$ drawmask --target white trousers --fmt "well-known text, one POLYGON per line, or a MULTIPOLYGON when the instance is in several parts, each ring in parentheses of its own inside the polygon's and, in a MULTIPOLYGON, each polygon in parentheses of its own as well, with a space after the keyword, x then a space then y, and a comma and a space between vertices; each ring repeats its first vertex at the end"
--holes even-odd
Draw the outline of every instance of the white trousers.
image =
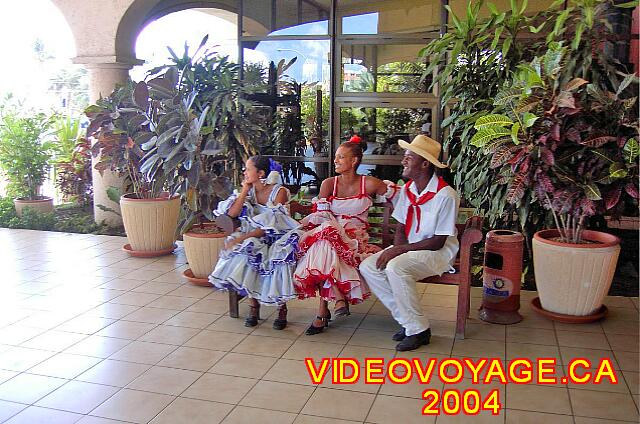
POLYGON ((384 270, 379 270, 376 266, 376 262, 382 252, 377 253, 364 260, 360 266, 360 271, 373 292, 378 298, 390 311, 393 317, 404 329, 407 336, 416 334, 426 330, 430 327, 429 321, 424 313, 416 287, 417 281, 434 275, 441 275, 449 269, 450 265, 447 255, 442 252, 436 251, 420 250, 422 251, 411 251, 396 257, 388 262, 384 270))

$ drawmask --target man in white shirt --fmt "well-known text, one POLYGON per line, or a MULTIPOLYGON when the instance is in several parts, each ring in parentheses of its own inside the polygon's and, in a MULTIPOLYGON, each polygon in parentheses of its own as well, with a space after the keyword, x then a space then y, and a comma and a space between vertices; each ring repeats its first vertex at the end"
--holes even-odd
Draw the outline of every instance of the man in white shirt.
POLYGON ((411 180, 402 187, 392 216, 398 221, 395 234, 394 244, 383 251, 369 257, 361 263, 360 270, 373 292, 390 311, 393 317, 402 327, 392 338, 400 343, 395 347, 399 351, 414 350, 429 343, 431 335, 429 320, 424 314, 416 286, 417 281, 435 275, 440 275, 451 270, 459 247, 457 236, 456 221, 459 205, 459 197, 453 188, 436 175, 435 168, 446 168, 438 159, 441 151, 441 144, 425 135, 417 135, 410 144, 400 139, 399 144, 405 151, 403 161, 403 177, 411 180))

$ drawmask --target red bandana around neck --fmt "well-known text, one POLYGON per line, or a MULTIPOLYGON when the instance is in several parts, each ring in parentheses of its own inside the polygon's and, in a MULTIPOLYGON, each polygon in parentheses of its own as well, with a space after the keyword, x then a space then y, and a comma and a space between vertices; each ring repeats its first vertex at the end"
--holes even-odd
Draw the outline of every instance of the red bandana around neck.
POLYGON ((409 188, 413 182, 413 180, 408 181, 405 185, 405 192, 410 202, 410 206, 408 207, 405 225, 405 234, 408 239, 412 226, 414 213, 415 213, 417 222, 416 233, 419 233, 421 218, 421 213, 420 206, 426 203, 434 197, 440 190, 448 185, 442 177, 438 177, 438 183, 436 191, 435 193, 430 191, 418 197, 412 192, 409 188))

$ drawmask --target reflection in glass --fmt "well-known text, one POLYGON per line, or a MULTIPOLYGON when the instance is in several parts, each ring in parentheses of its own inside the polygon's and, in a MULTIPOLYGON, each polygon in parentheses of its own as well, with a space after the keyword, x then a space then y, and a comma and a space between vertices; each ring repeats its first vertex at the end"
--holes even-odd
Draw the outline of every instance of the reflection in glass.
POLYGON ((328 35, 328 20, 330 8, 330 0, 279 0, 275 1, 257 0, 243 0, 243 36, 303 35, 328 35))
POLYGON ((420 93, 427 92, 432 79, 431 77, 422 80, 422 76, 427 67, 425 58, 418 58, 418 53, 423 45, 374 45, 344 44, 342 48, 342 62, 341 66, 342 92, 369 92, 420 93))
POLYGON ((337 0, 337 15, 342 28, 341 34, 399 34, 422 33, 436 29, 440 21, 440 0, 337 0))
POLYGON ((269 139, 261 143, 260 150, 262 154, 281 157, 284 167, 286 183, 296 185, 313 182, 316 187, 328 174, 328 163, 310 162, 295 162, 292 157, 303 157, 326 158, 328 154, 330 72, 328 60, 329 40, 310 41, 276 40, 256 42, 243 41, 244 69, 244 83, 252 89, 253 93, 249 99, 259 102, 267 115, 266 121, 269 122, 269 139))

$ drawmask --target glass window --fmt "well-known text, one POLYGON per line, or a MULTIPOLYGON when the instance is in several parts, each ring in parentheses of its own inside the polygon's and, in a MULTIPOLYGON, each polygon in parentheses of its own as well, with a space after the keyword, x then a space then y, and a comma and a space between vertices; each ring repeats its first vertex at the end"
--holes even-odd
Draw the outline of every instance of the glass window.
POLYGON ((330 0, 274 0, 270 1, 264 0, 243 0, 243 36, 295 35, 328 35, 328 20, 330 8, 330 0))
MULTIPOLYGON (((554 1, 555 0, 538 0, 529 2, 526 11, 527 14, 531 15, 543 11, 548 10, 554 1)), ((453 13, 458 17, 464 19, 467 13, 468 0, 449 0, 449 5, 453 13)), ((510 0, 494 0, 492 2, 500 12, 512 10, 510 0)), ((487 18, 491 16, 491 13, 485 3, 481 8, 479 12, 479 18, 487 18)), ((453 23, 451 16, 450 15, 448 20, 449 24, 453 23)), ((522 2, 518 2, 518 6, 519 8, 522 2)))
POLYGON ((341 34, 399 34, 422 33, 435 29, 440 23, 440 0, 337 0, 337 14, 341 29, 341 34))
POLYGON ((432 80, 431 75, 422 81, 422 75, 427 66, 425 59, 418 58, 418 53, 424 45, 403 44, 366 45, 360 44, 342 44, 341 87, 343 92, 362 92, 366 93, 379 92, 408 93, 427 93, 432 80))

